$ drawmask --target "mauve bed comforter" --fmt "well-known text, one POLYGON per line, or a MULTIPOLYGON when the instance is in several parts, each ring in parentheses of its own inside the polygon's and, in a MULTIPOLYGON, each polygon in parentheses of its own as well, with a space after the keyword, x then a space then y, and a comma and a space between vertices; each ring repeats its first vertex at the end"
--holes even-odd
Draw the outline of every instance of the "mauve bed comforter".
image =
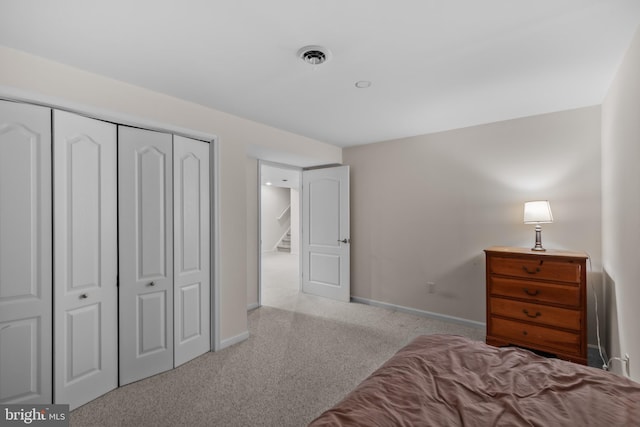
POLYGON ((602 427, 625 426, 640 426, 640 384, 608 372, 556 359, 547 359, 518 348, 497 348, 459 336, 441 335, 425 335, 417 338, 398 352, 335 406, 322 414, 311 423, 310 427, 333 426, 508 426, 595 426, 602 427))

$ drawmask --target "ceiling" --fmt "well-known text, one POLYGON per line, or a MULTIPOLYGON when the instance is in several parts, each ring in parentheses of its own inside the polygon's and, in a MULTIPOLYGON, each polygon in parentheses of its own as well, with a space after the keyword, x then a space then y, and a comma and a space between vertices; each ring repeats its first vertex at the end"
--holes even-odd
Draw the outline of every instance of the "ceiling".
POLYGON ((585 106, 600 104, 640 21, 640 1, 636 0, 283 0, 113 0, 100 2, 81 0, 1 0, 0 5, 0 44, 184 99, 325 142, 344 147, 585 106), (305 45, 321 45, 332 51, 330 60, 314 67, 299 59, 296 52, 305 45), (371 81, 371 87, 363 89, 355 87, 357 81, 371 81))
POLYGON ((298 190, 300 189, 301 173, 300 169, 267 164, 262 164, 260 170, 261 185, 269 185, 277 187, 292 188, 298 190))

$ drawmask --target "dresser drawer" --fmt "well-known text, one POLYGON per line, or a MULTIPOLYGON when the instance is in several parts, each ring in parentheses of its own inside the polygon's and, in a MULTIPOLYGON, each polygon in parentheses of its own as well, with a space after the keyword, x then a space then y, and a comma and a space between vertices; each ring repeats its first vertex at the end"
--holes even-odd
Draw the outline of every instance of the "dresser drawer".
POLYGON ((525 299, 533 302, 550 303, 563 305, 573 307, 580 307, 580 288, 576 285, 562 285, 556 284, 493 276, 489 280, 490 294, 494 295, 525 299))
POLYGON ((508 317, 513 319, 534 322, 540 324, 579 331, 581 324, 581 316, 579 311, 526 302, 510 300, 501 298, 492 298, 490 301, 490 310, 493 315, 508 317))
POLYGON ((581 279, 581 264, 573 262, 549 259, 537 259, 533 258, 529 259, 522 258, 492 257, 489 264, 490 273, 495 274, 525 278, 530 279, 549 280, 573 283, 580 283, 581 279))
POLYGON ((556 351, 579 355, 581 351, 581 338, 579 333, 573 333, 540 326, 533 325, 521 322, 494 317, 491 317, 491 336, 499 337, 513 344, 527 346, 530 344, 534 348, 549 351, 556 351))

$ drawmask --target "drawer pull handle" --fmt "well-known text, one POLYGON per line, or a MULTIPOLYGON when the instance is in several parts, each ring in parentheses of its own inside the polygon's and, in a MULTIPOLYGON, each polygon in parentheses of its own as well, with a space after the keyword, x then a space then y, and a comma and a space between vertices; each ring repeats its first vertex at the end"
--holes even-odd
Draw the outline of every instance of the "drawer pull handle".
POLYGON ((539 294, 539 290, 530 291, 528 288, 523 288, 524 291, 527 295, 532 296, 537 296, 539 294))
POLYGON ((529 313, 527 309, 523 309, 523 313, 528 317, 532 318, 536 318, 542 315, 541 314, 540 312, 537 312, 533 315, 529 313))
POLYGON ((540 267, 536 267, 535 270, 529 270, 526 266, 522 266, 522 268, 526 273, 531 274, 535 274, 540 272, 540 267))

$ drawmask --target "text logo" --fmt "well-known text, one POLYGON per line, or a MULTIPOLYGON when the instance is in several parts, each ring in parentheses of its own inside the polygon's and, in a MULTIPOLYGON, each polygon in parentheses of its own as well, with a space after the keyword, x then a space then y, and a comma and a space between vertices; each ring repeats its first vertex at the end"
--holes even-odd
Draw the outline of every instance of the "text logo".
POLYGON ((25 405, 14 404, 10 405, 0 405, 0 426, 35 426, 42 427, 46 426, 65 427, 69 427, 69 405, 25 405))

